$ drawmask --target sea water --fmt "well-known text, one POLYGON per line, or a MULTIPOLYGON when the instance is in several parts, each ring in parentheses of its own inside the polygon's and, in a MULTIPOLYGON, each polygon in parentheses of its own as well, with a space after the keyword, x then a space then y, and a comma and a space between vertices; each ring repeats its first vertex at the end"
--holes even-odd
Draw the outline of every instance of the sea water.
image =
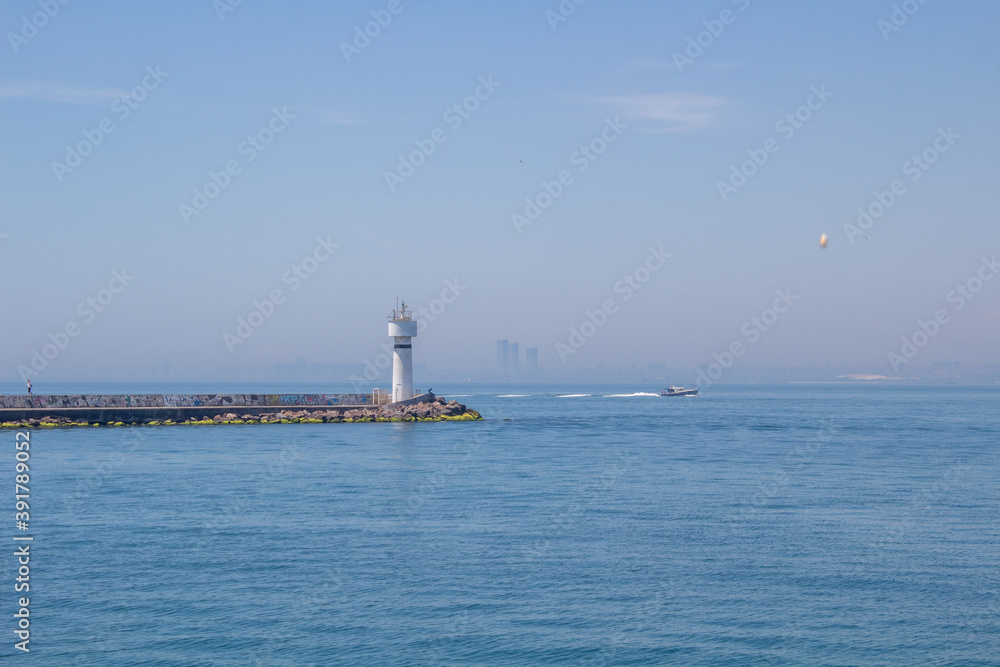
MULTIPOLYGON (((468 384, 435 389, 484 413, 485 422, 141 427, 31 431, 31 655, 15 650, 16 566, 10 536, 1 562, 4 594, 1 656, 39 665, 747 665, 1000 665, 1000 387, 838 385, 716 386, 694 398, 659 398, 660 386, 468 384)), ((9 536, 13 535, 14 431, 4 431, 0 470, 8 482, 9 536)), ((112 386, 64 387, 58 391, 207 391, 203 386, 112 386)), ((218 391, 271 391, 267 387, 228 385, 218 391)))

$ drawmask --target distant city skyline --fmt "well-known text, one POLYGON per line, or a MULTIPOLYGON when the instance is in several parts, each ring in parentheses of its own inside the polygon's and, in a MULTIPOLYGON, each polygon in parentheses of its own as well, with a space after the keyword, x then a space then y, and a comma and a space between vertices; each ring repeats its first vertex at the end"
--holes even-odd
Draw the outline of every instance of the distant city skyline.
POLYGON ((502 377, 518 375, 522 371, 536 371, 538 367, 538 347, 530 347, 525 349, 525 365, 520 365, 520 350, 518 342, 511 342, 507 339, 498 339, 497 344, 496 371, 502 377))

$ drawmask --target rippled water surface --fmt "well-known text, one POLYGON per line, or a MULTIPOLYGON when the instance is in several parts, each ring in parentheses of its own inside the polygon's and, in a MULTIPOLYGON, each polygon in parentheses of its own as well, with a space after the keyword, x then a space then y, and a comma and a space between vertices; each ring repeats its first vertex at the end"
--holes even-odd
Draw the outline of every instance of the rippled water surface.
MULTIPOLYGON (((156 427, 41 431, 32 433, 32 653, 18 660, 39 665, 489 665, 1000 664, 1000 388, 849 386, 717 387, 696 398, 660 399, 657 386, 467 386, 435 388, 483 412, 484 423, 454 423, 156 427)), ((3 556, 4 610, 15 611, 11 549, 3 556)), ((3 475, 12 480, 14 433, 4 431, 3 475)), ((0 656, 13 656, 13 621, 7 613, 0 656)))

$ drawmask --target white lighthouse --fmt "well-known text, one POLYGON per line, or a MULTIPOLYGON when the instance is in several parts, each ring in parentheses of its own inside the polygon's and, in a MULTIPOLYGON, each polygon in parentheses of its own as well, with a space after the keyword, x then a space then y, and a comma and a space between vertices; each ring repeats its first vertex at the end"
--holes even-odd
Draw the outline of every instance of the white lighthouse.
POLYGON ((400 307, 395 308, 389 318, 388 329, 388 335, 394 339, 392 401, 396 402, 413 398, 412 353, 412 338, 417 336, 417 321, 412 319, 412 311, 407 311, 405 301, 400 307))

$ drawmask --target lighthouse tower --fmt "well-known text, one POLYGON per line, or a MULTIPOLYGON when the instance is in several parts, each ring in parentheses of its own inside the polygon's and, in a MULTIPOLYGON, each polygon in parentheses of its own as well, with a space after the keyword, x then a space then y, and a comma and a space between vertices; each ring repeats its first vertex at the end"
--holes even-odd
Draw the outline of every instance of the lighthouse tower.
POLYGON ((412 319, 412 311, 407 310, 405 301, 400 308, 397 301, 397 307, 389 317, 388 330, 388 335, 394 339, 392 401, 396 402, 413 398, 412 353, 412 346, 411 339, 417 335, 417 321, 412 319))

